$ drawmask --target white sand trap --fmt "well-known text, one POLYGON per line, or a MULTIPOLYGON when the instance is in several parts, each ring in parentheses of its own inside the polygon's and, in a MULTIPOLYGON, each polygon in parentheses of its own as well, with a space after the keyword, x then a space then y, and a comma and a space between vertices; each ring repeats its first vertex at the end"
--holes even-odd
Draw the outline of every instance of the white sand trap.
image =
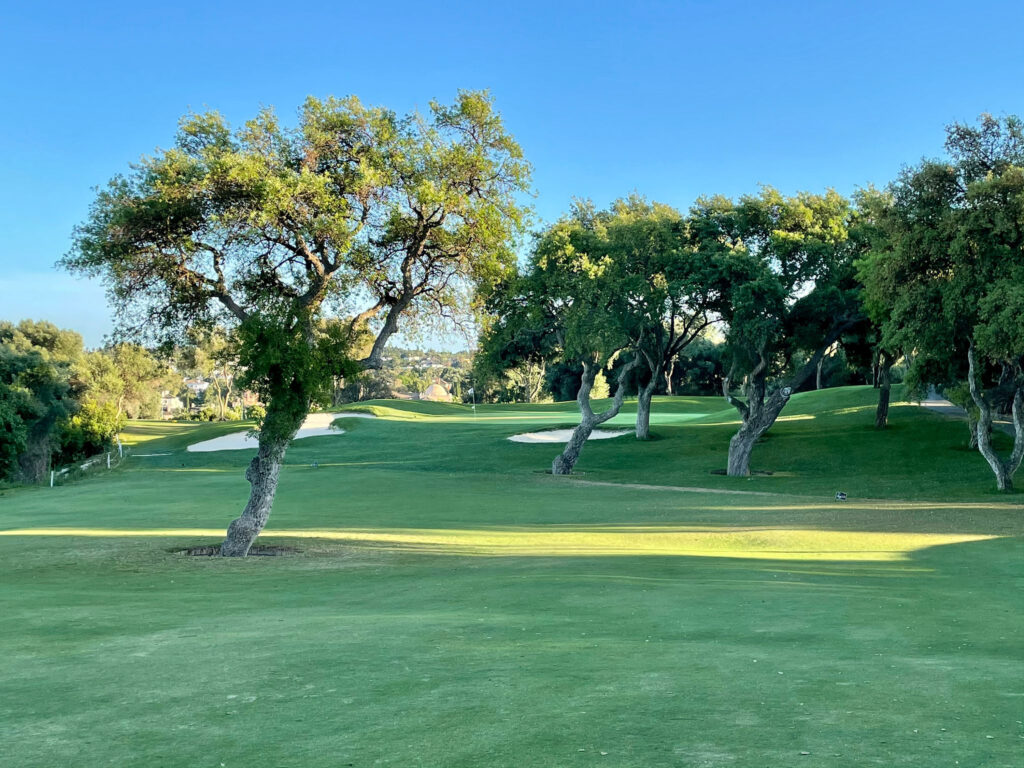
MULTIPOLYGON (((508 437, 509 441, 524 443, 566 443, 573 433, 573 429, 559 429, 538 432, 518 434, 508 437)), ((595 429, 587 440, 600 439, 608 439, 618 437, 633 432, 633 429, 609 430, 595 429)))
MULTIPOLYGON (((315 413, 307 416, 294 439, 301 439, 311 437, 344 434, 344 430, 331 427, 332 422, 336 419, 344 417, 362 417, 373 418, 372 414, 346 413, 315 413)), ((256 449, 258 445, 258 438, 249 435, 245 432, 237 432, 187 446, 187 452, 208 452, 228 450, 256 449)))

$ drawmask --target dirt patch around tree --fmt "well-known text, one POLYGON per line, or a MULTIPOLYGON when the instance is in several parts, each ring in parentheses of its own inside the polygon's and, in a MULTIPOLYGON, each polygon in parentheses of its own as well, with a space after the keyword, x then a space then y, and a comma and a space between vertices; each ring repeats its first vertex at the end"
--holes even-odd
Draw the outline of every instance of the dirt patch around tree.
MULTIPOLYGON (((292 555, 301 552, 298 548, 293 547, 273 546, 267 546, 255 545, 249 551, 248 556, 259 556, 272 557, 292 555)), ((173 550, 175 554, 199 557, 207 556, 212 557, 220 557, 220 545, 207 545, 173 550)))

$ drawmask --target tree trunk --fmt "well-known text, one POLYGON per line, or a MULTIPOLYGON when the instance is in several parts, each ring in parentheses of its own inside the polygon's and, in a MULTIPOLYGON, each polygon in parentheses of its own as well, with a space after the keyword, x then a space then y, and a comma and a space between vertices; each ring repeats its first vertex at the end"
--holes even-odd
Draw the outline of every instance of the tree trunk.
POLYGON ((226 412, 230 407, 230 399, 233 393, 233 377, 229 377, 227 381, 226 389, 224 397, 224 405, 222 411, 222 420, 226 420, 226 412))
POLYGON ((891 368, 894 361, 893 357, 886 352, 882 352, 877 363, 879 396, 878 404, 876 409, 875 428, 879 430, 886 429, 889 409, 891 389, 891 368))
POLYGON ((967 421, 969 432, 969 438, 968 445, 969 449, 974 450, 978 448, 977 430, 978 424, 978 420, 972 408, 968 407, 966 410, 967 416, 967 421))
POLYGON ((274 407, 272 397, 260 435, 258 451, 246 471, 245 476, 251 486, 249 501, 240 516, 231 522, 220 550, 221 555, 227 557, 245 557, 268 520, 277 489, 281 468, 287 447, 303 422, 308 407, 301 413, 282 413, 274 407))
POLYGON ((559 475, 566 475, 571 474, 585 443, 596 425, 595 421, 584 416, 580 423, 574 430, 562 453, 553 460, 552 467, 552 474, 559 475))
POLYGON ((673 395, 673 378, 675 363, 675 358, 673 357, 667 369, 664 374, 666 385, 666 394, 670 396, 673 395))
POLYGON ((622 368, 617 378, 617 388, 611 407, 599 414, 595 414, 590 403, 590 395, 596 376, 600 369, 588 362, 583 362, 583 375, 577 399, 581 412, 581 422, 574 430, 562 453, 552 461, 552 474, 557 475, 571 474, 586 441, 596 426, 614 417, 620 410, 624 400, 626 378, 639 362, 639 358, 635 358, 622 368))
POLYGON ((816 390, 822 389, 822 370, 825 358, 823 356, 818 362, 816 372, 816 390))
POLYGON ((875 427, 879 431, 887 428, 887 423, 890 399, 890 387, 886 384, 882 384, 879 389, 879 400, 876 408, 875 427))
POLYGON ((735 477, 749 476, 750 472, 749 466, 752 450, 758 436, 744 425, 730 440, 728 456, 727 475, 735 477))
POLYGON ((743 420, 741 427, 730 441, 727 470, 727 475, 735 477, 745 477, 750 475, 750 457, 756 441, 772 426, 791 396, 791 387, 783 387, 766 396, 766 383, 763 371, 752 376, 747 388, 748 400, 744 409, 740 409, 743 420))
POLYGON ((970 343, 968 349, 969 372, 968 376, 970 393, 979 411, 975 432, 978 448, 995 474, 998 491, 1011 492, 1013 488, 1013 477, 1024 458, 1024 388, 1018 386, 1015 391, 1012 408, 1012 417, 1014 428, 1014 444, 1010 457, 1004 461, 996 451, 991 443, 993 414, 992 407, 986 395, 979 387, 973 343, 970 343))
POLYGON ((722 382, 723 394, 726 400, 738 410, 742 419, 742 425, 730 441, 727 475, 732 476, 750 476, 750 455, 757 440, 773 425, 794 391, 800 387, 813 375, 825 353, 849 326, 844 324, 836 326, 807 362, 782 386, 767 395, 767 374, 768 362, 763 349, 754 352, 758 363, 747 377, 746 386, 747 403, 743 402, 730 394, 731 371, 722 382))
POLYGON ((636 439, 641 440, 647 440, 650 436, 650 412, 652 397, 656 387, 657 375, 651 375, 651 380, 647 385, 640 388, 638 392, 636 421, 635 430, 636 439))
POLYGON ((976 421, 976 440, 978 449, 986 460, 996 477, 998 491, 1008 492, 1013 490, 1012 474, 1009 470, 1007 463, 1002 460, 994 449, 991 443, 991 434, 992 430, 991 413, 989 412, 988 416, 984 415, 976 421))

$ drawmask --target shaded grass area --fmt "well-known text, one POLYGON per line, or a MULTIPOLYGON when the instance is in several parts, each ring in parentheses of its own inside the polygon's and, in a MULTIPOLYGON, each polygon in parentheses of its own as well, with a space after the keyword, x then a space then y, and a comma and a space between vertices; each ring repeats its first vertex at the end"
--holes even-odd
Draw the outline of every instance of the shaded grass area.
POLYGON ((793 765, 807 751, 817 765, 1016 765, 1020 748, 1019 601, 994 581, 1001 573, 977 563, 1008 563, 1022 554, 1018 543, 999 540, 924 551, 905 564, 813 563, 672 558, 444 558, 360 549, 318 549, 294 558, 267 558, 239 563, 171 555, 145 541, 18 540, 14 562, 11 538, 0 540, 5 564, 1 704, 6 753, 20 766, 67 764, 226 765, 591 765, 606 751, 608 765, 793 765))
POLYGON ((147 452, 172 451, 172 456, 130 459, 122 470, 65 487, 18 490, 0 501, 0 685, 2 765, 297 766, 749 766, 1017 766, 1023 744, 1024 508, 1017 497, 992 494, 983 461, 958 449, 964 427, 912 406, 895 406, 891 433, 873 433, 870 390, 851 388, 795 397, 782 421, 755 453, 755 464, 778 473, 745 481, 707 474, 722 464, 732 416, 714 399, 694 404, 655 403, 666 417, 699 415, 690 421, 655 421, 656 439, 641 444, 628 437, 587 445, 579 477, 557 478, 541 472, 559 447, 510 444, 507 434, 571 422, 572 409, 563 405, 479 409, 477 417, 445 404, 399 404, 417 419, 344 420, 345 435, 297 441, 290 450, 265 544, 299 547, 297 555, 236 561, 179 556, 174 550, 214 542, 244 502, 246 451, 188 454, 183 446, 218 434, 219 425, 138 426, 147 452), (852 499, 843 505, 830 498, 840 481, 852 499), (38 528, 65 529, 59 536, 11 532, 38 528), (876 458, 879 442, 893 450, 876 458))

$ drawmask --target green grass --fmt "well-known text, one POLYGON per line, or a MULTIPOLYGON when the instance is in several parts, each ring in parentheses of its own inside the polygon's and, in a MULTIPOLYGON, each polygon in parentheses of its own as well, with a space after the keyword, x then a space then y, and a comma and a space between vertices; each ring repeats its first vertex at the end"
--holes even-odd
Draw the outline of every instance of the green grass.
POLYGON ((904 403, 893 406, 891 431, 874 433, 871 389, 848 388, 796 396, 754 456, 753 467, 775 473, 743 480, 718 476, 735 416, 715 398, 657 399, 650 442, 621 438, 587 444, 575 478, 544 475, 559 446, 510 443, 508 434, 573 424, 574 404, 478 406, 383 401, 369 404, 381 419, 340 419, 348 434, 297 441, 290 450, 265 542, 299 548, 292 556, 231 561, 175 555, 181 547, 214 541, 244 501, 246 452, 186 453, 183 447, 239 426, 132 424, 132 450, 170 456, 130 457, 123 468, 64 487, 5 491, 0 503, 0 764, 16 766, 751 766, 1017 766, 1024 743, 1023 626, 1024 507, 1019 496, 1001 496, 981 457, 964 449, 964 425, 904 403), (845 505, 831 501, 836 489, 851 494, 845 505))

